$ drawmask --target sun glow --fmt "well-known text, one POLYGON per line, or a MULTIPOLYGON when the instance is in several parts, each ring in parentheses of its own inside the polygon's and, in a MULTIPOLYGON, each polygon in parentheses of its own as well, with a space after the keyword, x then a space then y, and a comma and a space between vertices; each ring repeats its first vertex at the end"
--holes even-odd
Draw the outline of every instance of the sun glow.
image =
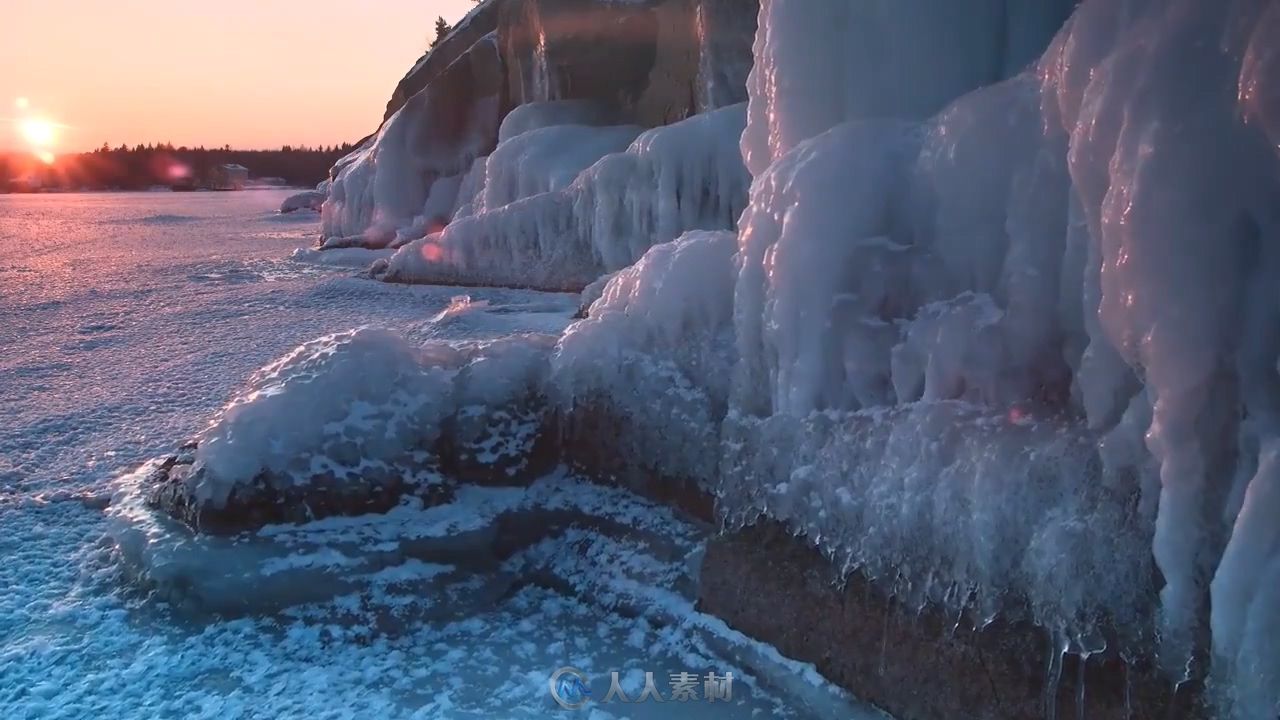
POLYGON ((58 126, 46 119, 32 117, 20 120, 18 129, 23 138, 35 149, 44 149, 49 148, 56 144, 58 126))

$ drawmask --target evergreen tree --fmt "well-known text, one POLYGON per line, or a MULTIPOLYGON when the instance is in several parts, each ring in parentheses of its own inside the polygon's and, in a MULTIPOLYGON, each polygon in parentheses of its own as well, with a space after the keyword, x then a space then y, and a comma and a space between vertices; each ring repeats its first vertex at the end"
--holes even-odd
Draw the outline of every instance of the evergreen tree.
POLYGON ((430 42, 430 47, 434 48, 452 29, 442 16, 438 16, 435 25, 435 38, 430 42))

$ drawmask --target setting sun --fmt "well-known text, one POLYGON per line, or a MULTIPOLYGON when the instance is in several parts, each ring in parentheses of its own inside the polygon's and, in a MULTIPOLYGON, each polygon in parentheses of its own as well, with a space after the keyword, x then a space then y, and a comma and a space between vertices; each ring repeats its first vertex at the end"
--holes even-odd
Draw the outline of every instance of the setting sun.
POLYGON ((39 118, 25 118, 19 122, 19 131, 24 139, 35 148, 47 148, 55 144, 57 136, 57 125, 47 120, 39 118))

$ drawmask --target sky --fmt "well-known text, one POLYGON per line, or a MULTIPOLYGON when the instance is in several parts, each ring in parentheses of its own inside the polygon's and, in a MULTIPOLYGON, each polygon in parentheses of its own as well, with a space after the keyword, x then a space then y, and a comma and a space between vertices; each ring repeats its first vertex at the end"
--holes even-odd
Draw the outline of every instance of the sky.
POLYGON ((396 83, 428 46, 438 14, 453 23, 475 5, 470 0, 53 0, 0 0, 0 149, 23 150, 29 146, 19 131, 21 117, 37 117, 57 125, 56 152, 89 150, 103 145, 170 142, 176 145, 262 149, 285 145, 327 145, 357 140, 375 129, 396 83))

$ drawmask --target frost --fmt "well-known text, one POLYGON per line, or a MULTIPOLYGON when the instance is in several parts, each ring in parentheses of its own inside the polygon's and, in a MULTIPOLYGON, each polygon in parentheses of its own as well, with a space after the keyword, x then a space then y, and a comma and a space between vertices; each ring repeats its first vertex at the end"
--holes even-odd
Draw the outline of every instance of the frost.
POLYGON ((433 348, 435 357, 427 358, 425 351, 384 330, 363 329, 311 341, 254 374, 245 388, 200 436, 196 457, 197 483, 191 490, 196 499, 221 505, 236 485, 247 483, 263 472, 278 474, 304 473, 314 458, 346 458, 346 465, 369 459, 393 460, 433 444, 441 421, 453 410, 452 379, 463 358, 446 345, 433 348))

